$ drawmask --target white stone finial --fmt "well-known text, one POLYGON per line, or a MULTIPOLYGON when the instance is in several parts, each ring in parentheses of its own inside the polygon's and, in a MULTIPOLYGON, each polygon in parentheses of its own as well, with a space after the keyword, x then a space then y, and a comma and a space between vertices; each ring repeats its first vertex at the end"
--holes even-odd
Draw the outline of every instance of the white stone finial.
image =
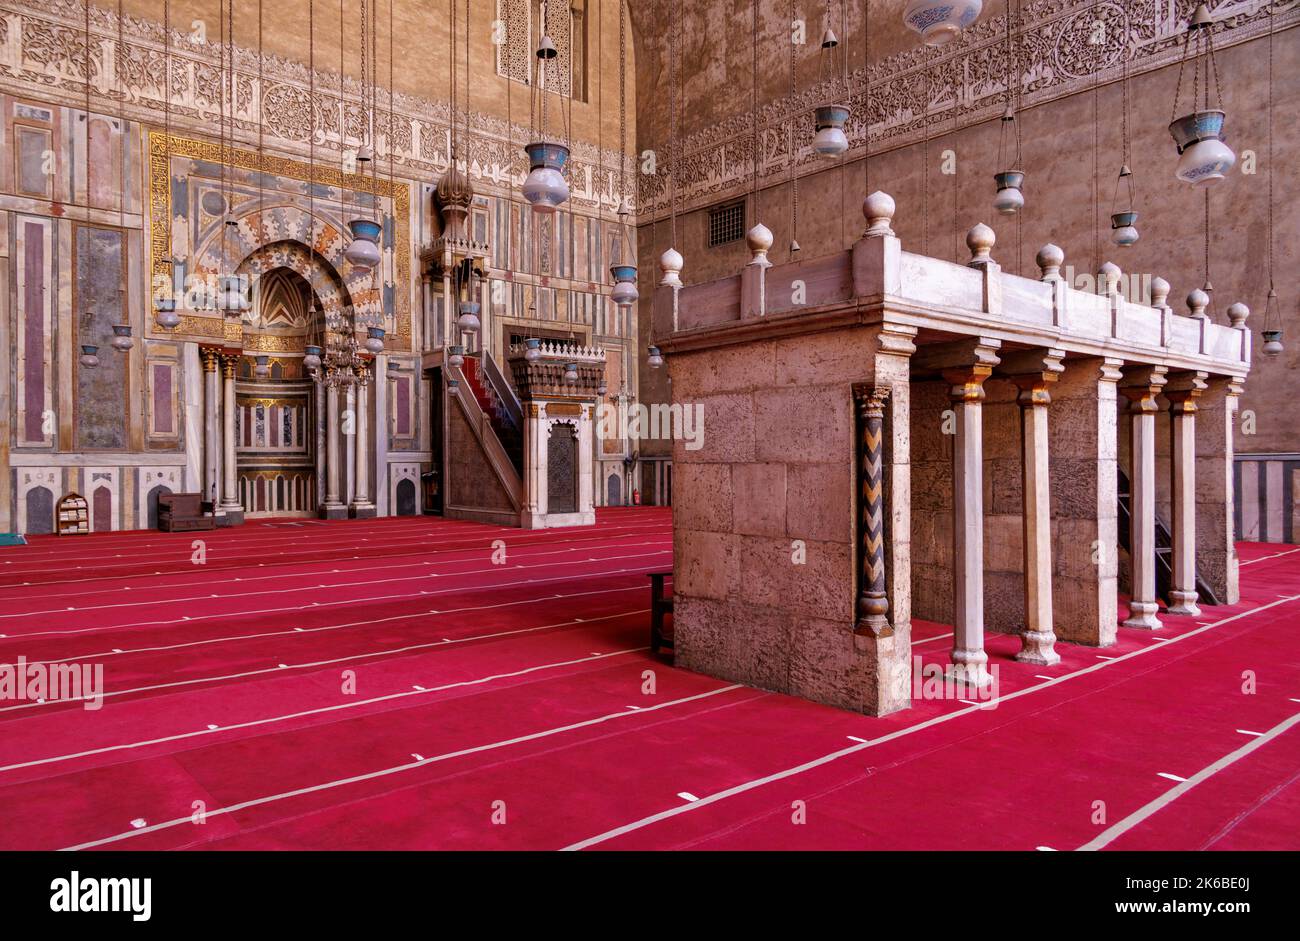
POLYGON ((1250 315, 1250 311, 1247 305, 1240 302, 1236 302, 1228 307, 1227 314, 1232 327, 1240 329, 1244 329, 1247 320, 1250 315))
POLYGON ((996 236, 994 231, 988 226, 982 223, 978 223, 967 232, 966 243, 972 254, 968 266, 976 267, 992 263, 991 251, 996 243, 996 236))
POLYGON ((863 237, 895 236, 891 224, 896 209, 895 200, 888 194, 879 190, 872 193, 865 198, 863 204, 863 213, 868 222, 868 227, 863 237))
POLYGON ((774 242, 774 235, 763 223, 756 223, 748 232, 746 236, 747 244, 752 256, 749 264, 768 268, 772 264, 767 258, 767 254, 774 242))
POLYGON ((660 262, 661 274, 660 286, 682 287, 680 275, 684 263, 682 255, 671 246, 661 255, 660 262))
POLYGON ((1190 316, 1201 319, 1207 318, 1206 309, 1209 303, 1209 296, 1203 289, 1195 288, 1187 296, 1187 303, 1189 310, 1190 316))
POLYGON ((1121 268, 1112 262, 1107 261, 1100 266, 1097 277, 1098 293, 1107 295, 1117 291, 1122 275, 1121 268))
POLYGON ((1040 281, 1061 281, 1060 269, 1064 262, 1065 256, 1063 249, 1050 242, 1040 248, 1035 259, 1041 271, 1040 281))
POLYGON ((1150 286, 1152 306, 1158 308, 1164 308, 1168 306, 1167 300, 1171 289, 1169 282, 1158 276, 1152 279, 1150 286))

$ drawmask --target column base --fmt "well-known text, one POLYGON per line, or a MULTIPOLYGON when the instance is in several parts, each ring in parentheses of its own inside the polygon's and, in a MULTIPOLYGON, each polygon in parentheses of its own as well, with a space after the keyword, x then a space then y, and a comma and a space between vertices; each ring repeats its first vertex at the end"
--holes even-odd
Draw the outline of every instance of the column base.
MULTIPOLYGON (((948 665, 945 671, 945 676, 953 681, 975 689, 982 689, 993 684, 993 676, 988 672, 986 662, 954 662, 948 665)), ((977 652, 968 652, 967 656, 973 656, 977 652)), ((979 657, 985 656, 982 652, 978 652, 979 657)))
POLYGON ((1022 641, 1022 649, 1016 654, 1014 659, 1018 662, 1046 666, 1054 665, 1060 662, 1061 658, 1054 649, 1056 638, 1053 632, 1046 632, 1026 631, 1021 635, 1022 641))
POLYGON ((1196 591, 1187 592, 1170 590, 1170 604, 1166 611, 1168 615, 1182 616, 1200 616, 1201 610, 1197 604, 1198 595, 1196 591))
POLYGON ((348 513, 351 517, 359 519, 374 518, 377 516, 377 507, 373 504, 354 504, 349 507, 348 513))
POLYGON ((318 517, 322 519, 331 520, 348 519, 348 507, 342 503, 334 504, 330 504, 326 503, 321 505, 318 510, 318 517))
POLYGON ((1155 602, 1145 602, 1131 601, 1130 606, 1130 616, 1122 622, 1122 626, 1132 628, 1151 630, 1159 629, 1163 626, 1161 621, 1157 618, 1158 606, 1155 602))
POLYGON ((226 527, 244 524, 244 510, 241 504, 232 506, 220 506, 218 509, 217 525, 220 527, 226 527))

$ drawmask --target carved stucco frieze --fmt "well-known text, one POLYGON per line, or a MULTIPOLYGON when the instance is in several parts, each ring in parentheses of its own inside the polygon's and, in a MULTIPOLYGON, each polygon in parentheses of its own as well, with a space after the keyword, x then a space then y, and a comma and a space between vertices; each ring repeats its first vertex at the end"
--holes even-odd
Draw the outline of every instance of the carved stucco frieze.
MULTIPOLYGON (((870 152, 874 154, 898 148, 960 128, 996 118, 1006 106, 1006 17, 986 17, 939 50, 921 46, 870 64, 870 103, 866 103, 866 72, 860 68, 848 75, 848 94, 837 92, 835 78, 759 107, 758 120, 759 182, 778 183, 789 177, 792 139, 798 174, 824 168, 826 162, 812 152, 813 108, 832 99, 847 100, 852 112, 845 129, 850 145, 845 159, 861 158, 866 140, 866 114, 870 115, 870 152)), ((1036 105, 1119 79, 1126 60, 1130 76, 1176 63, 1194 0, 1129 0, 1127 22, 1124 4, 1108 0, 1041 0, 1022 4, 1021 25, 1012 24, 1014 42, 1021 43, 1021 106, 1036 105)), ((682 153, 675 174, 679 212, 743 195, 752 184, 755 133, 747 110, 682 139, 666 151, 682 153)), ((1221 0, 1213 10, 1215 47, 1219 50, 1267 33, 1269 0, 1221 0)), ((661 161, 654 175, 639 175, 638 222, 645 223, 670 213, 669 162, 661 161)), ((1277 30, 1300 24, 1300 0, 1274 2, 1277 30)))

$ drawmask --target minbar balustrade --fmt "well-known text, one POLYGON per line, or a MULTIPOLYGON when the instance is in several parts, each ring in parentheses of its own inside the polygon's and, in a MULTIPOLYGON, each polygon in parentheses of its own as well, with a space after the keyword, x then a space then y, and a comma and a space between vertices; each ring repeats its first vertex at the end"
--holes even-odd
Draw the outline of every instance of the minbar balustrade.
POLYGON ((1020 635, 1016 659, 1050 671, 1060 663, 1059 643, 1109 646, 1122 624, 1147 630, 1198 612, 1198 581, 1223 604, 1237 601, 1237 561, 1232 539, 1232 431, 1238 396, 1250 368, 1249 310, 1238 303, 1226 308, 1227 324, 1213 322, 1204 291, 1191 291, 1188 314, 1174 313, 1165 280, 1153 278, 1148 298, 1127 297, 1123 272, 1108 262, 1084 290, 1065 283, 1063 249, 1047 244, 1037 253, 1038 279, 1008 274, 997 261, 995 231, 981 223, 967 233, 968 265, 907 253, 892 228, 895 201, 879 191, 865 199, 866 231, 849 250, 798 264, 775 265, 766 257, 774 236, 761 224, 749 232, 750 261, 735 276, 683 287, 681 254, 665 252, 653 305, 653 340, 665 355, 675 402, 703 407, 703 447, 674 446, 675 655, 678 665, 718 677, 877 715, 908 707, 912 697, 912 616, 953 625, 949 675, 979 694, 996 689, 998 664, 985 647, 985 629, 1020 635), (1170 530, 1168 608, 1157 597, 1156 513, 1166 516, 1170 530), (1122 471, 1131 483, 1127 540, 1121 538, 1118 494, 1122 471), (1127 608, 1118 603, 1123 566, 1127 608))

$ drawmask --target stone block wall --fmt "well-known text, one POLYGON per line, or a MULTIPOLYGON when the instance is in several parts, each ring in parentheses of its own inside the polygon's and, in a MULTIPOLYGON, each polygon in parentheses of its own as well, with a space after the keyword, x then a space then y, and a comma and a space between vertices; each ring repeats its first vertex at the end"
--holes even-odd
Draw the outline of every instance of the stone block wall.
MULTIPOLYGON (((718 677, 858 711, 878 711, 877 652, 865 653, 855 642, 855 461, 854 385, 875 382, 876 334, 861 327, 675 353, 668 360, 675 400, 704 407, 704 444, 692 452, 679 440, 674 447, 675 528, 675 654, 677 665, 718 677)), ((894 636, 882 643, 911 644, 906 597, 895 610, 894 636)), ((905 424, 907 397, 905 378, 900 399, 905 424)))

